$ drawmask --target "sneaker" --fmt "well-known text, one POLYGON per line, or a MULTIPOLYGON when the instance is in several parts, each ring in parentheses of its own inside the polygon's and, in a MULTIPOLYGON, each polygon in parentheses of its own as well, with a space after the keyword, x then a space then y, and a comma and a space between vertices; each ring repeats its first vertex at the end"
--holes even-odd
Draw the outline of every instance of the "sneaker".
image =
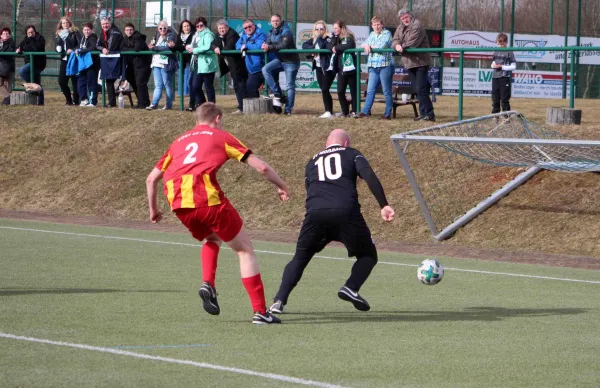
POLYGON ((367 301, 363 298, 356 292, 352 291, 351 289, 346 286, 343 286, 338 293, 338 297, 341 299, 352 303, 356 309, 362 311, 366 311, 370 310, 370 306, 367 301))
POLYGON ((150 105, 147 107, 146 106, 146 110, 156 110, 157 108, 157 106, 152 104, 150 105))
POLYGON ((188 107, 187 109, 186 107, 186 111, 193 112, 196 110, 192 107, 188 107))
POLYGON ((203 302, 203 307, 205 311, 212 315, 220 315, 220 308, 217 301, 217 296, 216 289, 209 284, 208 282, 204 282, 201 286, 199 290, 199 295, 203 302))
POLYGON ((341 113, 338 113, 334 114, 334 117, 337 118, 343 118, 347 117, 346 115, 340 112, 341 113))
POLYGON ((427 121, 436 122, 436 120, 434 116, 423 116, 422 119, 423 121, 427 121))
POLYGON ((169 107, 165 106, 161 109, 164 110, 172 110, 172 107, 169 107))
POLYGON ((345 117, 352 118, 357 118, 357 114, 355 112, 351 112, 350 114, 345 117))
POLYGON ((334 116, 331 114, 332 113, 328 111, 318 117, 321 118, 331 118, 334 116))
POLYGON ((284 304, 280 301, 275 301, 275 303, 269 308, 269 312, 277 314, 282 314, 284 309, 284 304))
POLYGON ((237 110, 231 113, 232 114, 236 115, 241 114, 243 114, 243 111, 239 109, 237 109, 237 110))
POLYGON ((95 105, 91 103, 88 104, 83 107, 90 108, 90 107, 92 108, 96 108, 96 105, 95 105))
POLYGON ((89 100, 82 100, 80 104, 81 107, 83 107, 89 104, 89 100))
POLYGON ((2 105, 10 105, 10 97, 7 97, 2 100, 2 105))
POLYGON ((356 115, 353 117, 358 119, 365 118, 369 118, 370 116, 371 115, 361 112, 356 115))
POLYGON ((292 112, 285 112, 284 114, 287 116, 291 116, 292 114, 292 112))
POLYGON ((254 312, 252 323, 261 325, 268 324, 280 324, 281 320, 277 317, 271 314, 268 311, 263 314, 259 312, 254 312))

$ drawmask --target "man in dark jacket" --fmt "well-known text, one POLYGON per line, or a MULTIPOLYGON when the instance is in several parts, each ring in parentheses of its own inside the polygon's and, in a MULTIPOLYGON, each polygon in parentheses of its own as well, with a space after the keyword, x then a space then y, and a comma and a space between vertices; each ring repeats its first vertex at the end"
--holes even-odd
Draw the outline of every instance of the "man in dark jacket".
MULTIPOLYGON (((151 55, 124 55, 123 59, 126 67, 125 74, 126 79, 135 93, 138 101, 135 108, 140 109, 144 109, 150 105, 150 101, 148 87, 148 83, 151 73, 150 65, 151 59, 151 55)), ((121 44, 121 51, 148 51, 149 49, 146 43, 146 36, 137 31, 132 23, 125 24, 124 35, 121 44)))
POLYGON ((285 54, 278 52, 283 49, 296 49, 294 37, 289 27, 282 19, 280 15, 274 14, 271 18, 272 29, 269 33, 266 41, 261 48, 268 53, 269 62, 263 67, 262 72, 268 87, 273 93, 274 99, 273 103, 275 110, 280 112, 282 103, 282 91, 278 81, 274 77, 284 70, 286 78, 286 84, 287 100, 285 108, 285 115, 291 115, 295 100, 295 84, 296 78, 300 65, 300 60, 297 53, 285 54))
MULTIPOLYGON (((111 23, 110 19, 105 17, 101 21, 101 30, 97 45, 97 49, 104 55, 115 54, 120 54, 121 42, 123 38, 121 33, 117 27, 111 23)), ((106 82, 106 90, 108 94, 109 104, 110 107, 116 107, 116 99, 114 86, 115 82, 122 74, 122 62, 120 57, 101 57, 101 76, 100 78, 106 82)))
MULTIPOLYGON (((14 56, 0 56, 0 98, 2 98, 2 105, 10 105, 10 95, 12 91, 12 83, 15 71, 15 61, 14 56)), ((0 52, 15 52, 15 44, 11 36, 11 31, 8 27, 2 28, 0 39, 0 52)))
POLYGON ((247 97, 246 85, 248 78, 248 74, 244 60, 241 55, 221 54, 219 50, 236 50, 236 43, 240 38, 237 32, 229 27, 228 23, 224 18, 217 22, 218 34, 215 38, 214 43, 215 47, 214 51, 219 55, 219 63, 221 74, 225 74, 229 70, 233 83, 233 87, 235 92, 238 104, 237 110, 232 114, 239 114, 243 112, 243 99, 247 97))
MULTIPOLYGON (((47 60, 45 55, 33 56, 33 63, 30 63, 30 58, 27 54, 24 58, 25 65, 19 70, 19 75, 24 82, 33 82, 41 86, 41 72, 45 69, 47 60), (30 67, 33 66, 33 80, 30 75, 31 73, 30 67)), ((39 52, 44 52, 46 43, 44 37, 37 32, 35 26, 31 25, 26 27, 26 36, 17 47, 16 53, 39 52)), ((43 88, 38 96, 38 105, 44 105, 44 94, 43 88)))

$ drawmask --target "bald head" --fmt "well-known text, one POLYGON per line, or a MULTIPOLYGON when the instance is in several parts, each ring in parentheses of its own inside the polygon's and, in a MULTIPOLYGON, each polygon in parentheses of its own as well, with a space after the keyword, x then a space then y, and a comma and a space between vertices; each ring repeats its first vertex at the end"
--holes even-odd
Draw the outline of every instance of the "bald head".
POLYGON ((335 129, 330 132, 326 142, 326 147, 329 147, 330 145, 337 144, 344 146, 350 146, 350 138, 348 134, 345 130, 341 129, 335 129))

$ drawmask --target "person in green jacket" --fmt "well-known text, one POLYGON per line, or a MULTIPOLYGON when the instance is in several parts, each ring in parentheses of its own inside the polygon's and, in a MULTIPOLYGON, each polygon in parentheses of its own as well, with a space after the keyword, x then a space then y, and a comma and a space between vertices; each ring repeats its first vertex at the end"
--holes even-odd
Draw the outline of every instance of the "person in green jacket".
POLYGON ((218 68, 218 60, 217 56, 213 50, 214 33, 209 30, 207 20, 203 17, 198 17, 195 23, 196 29, 196 33, 191 43, 185 48, 189 53, 193 54, 190 66, 193 75, 192 88, 191 93, 195 93, 196 98, 195 101, 197 106, 201 105, 207 101, 215 103, 216 99, 214 84, 215 75, 218 68), (206 91, 206 97, 202 89, 203 84, 206 91))

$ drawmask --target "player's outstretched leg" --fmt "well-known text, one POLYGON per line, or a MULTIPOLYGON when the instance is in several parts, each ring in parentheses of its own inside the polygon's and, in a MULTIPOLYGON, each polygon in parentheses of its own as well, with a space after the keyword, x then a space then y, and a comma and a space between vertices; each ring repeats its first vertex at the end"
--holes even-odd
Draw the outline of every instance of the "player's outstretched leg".
POLYGON ((220 308, 217 301, 217 295, 216 290, 209 282, 204 282, 201 286, 199 290, 199 295, 203 302, 203 307, 205 311, 212 315, 220 315, 220 308))
POLYGON ((217 264, 221 241, 215 233, 206 238, 206 241, 203 245, 201 252, 201 257, 202 277, 203 283, 199 290, 199 295, 203 302, 203 307, 205 311, 212 315, 220 315, 220 308, 217 301, 217 295, 215 287, 215 283, 217 264))
POLYGON ((352 268, 351 274, 343 287, 338 291, 338 297, 341 299, 352 303, 357 310, 364 311, 370 310, 370 306, 368 302, 358 294, 358 292, 372 271, 377 262, 377 252, 372 242, 370 245, 364 244, 361 248, 361 252, 357 255, 357 259, 352 268))
POLYGON ((358 294, 358 292, 354 291, 347 286, 343 286, 338 293, 338 297, 341 299, 352 303, 356 309, 362 311, 366 311, 370 310, 370 306, 367 301, 358 294))

